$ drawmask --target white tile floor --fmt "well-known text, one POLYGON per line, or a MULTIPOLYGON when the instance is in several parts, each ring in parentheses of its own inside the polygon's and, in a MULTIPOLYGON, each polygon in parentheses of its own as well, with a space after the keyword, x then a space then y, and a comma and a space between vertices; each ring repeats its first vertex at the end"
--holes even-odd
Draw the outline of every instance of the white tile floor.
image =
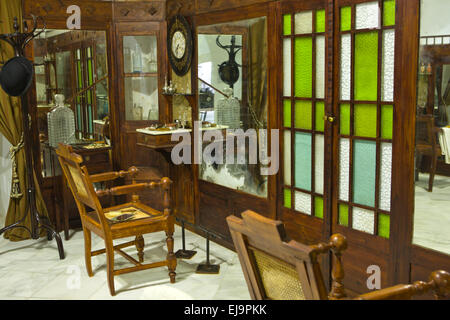
POLYGON ((428 248, 448 254, 450 254, 450 178, 436 175, 434 180, 432 193, 427 191, 429 178, 429 174, 420 174, 419 179, 415 187, 415 206, 413 244, 428 248))
MULTIPOLYGON (((186 249, 198 251, 191 260, 178 260, 176 283, 171 285, 166 267, 152 269, 116 276, 115 283, 117 294, 114 298, 110 296, 106 278, 106 262, 104 254, 92 258, 94 276, 90 278, 86 272, 84 260, 84 243, 82 231, 75 231, 69 240, 63 242, 66 255, 64 260, 60 261, 55 240, 50 242, 45 239, 16 242, 0 239, 0 299, 102 299, 129 299, 138 300, 142 299, 169 300, 246 300, 250 298, 237 255, 233 252, 210 241, 210 263, 220 264, 220 273, 216 275, 195 274, 198 264, 206 262, 205 239, 186 230, 186 249)), ((153 261, 165 259, 167 252, 163 233, 144 235, 145 243, 145 261, 153 261)), ((175 251, 181 248, 181 229, 177 226, 175 230, 175 251)), ((104 247, 103 240, 93 235, 93 251, 104 247)), ((116 266, 130 266, 129 262, 116 254, 116 266)), ((135 247, 129 247, 124 251, 136 256, 135 247)))

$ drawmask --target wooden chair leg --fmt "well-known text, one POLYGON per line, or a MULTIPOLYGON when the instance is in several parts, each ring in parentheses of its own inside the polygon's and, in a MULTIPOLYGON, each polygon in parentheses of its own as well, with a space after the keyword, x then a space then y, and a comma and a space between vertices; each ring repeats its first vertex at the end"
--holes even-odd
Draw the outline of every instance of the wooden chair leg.
POLYGON ((144 262, 144 245, 145 247, 144 239, 142 235, 137 235, 135 241, 135 245, 138 252, 138 254, 139 262, 142 263, 144 262))
POLYGON ((107 241, 105 238, 105 243, 107 262, 107 276, 109 289, 112 296, 115 296, 114 277, 114 249, 112 241, 107 241))
POLYGON ((84 239, 85 247, 85 259, 86 269, 89 277, 92 277, 93 275, 91 259, 91 231, 85 228, 83 228, 84 239))
POLYGON ((171 283, 175 283, 176 272, 175 272, 177 264, 177 261, 174 252, 174 246, 173 231, 167 231, 166 234, 167 238, 166 240, 168 249, 168 253, 166 258, 168 261, 168 265, 170 281, 171 283))
POLYGON ((433 188, 433 184, 436 170, 437 162, 437 156, 433 154, 430 168, 429 185, 428 191, 431 192, 432 192, 433 188))

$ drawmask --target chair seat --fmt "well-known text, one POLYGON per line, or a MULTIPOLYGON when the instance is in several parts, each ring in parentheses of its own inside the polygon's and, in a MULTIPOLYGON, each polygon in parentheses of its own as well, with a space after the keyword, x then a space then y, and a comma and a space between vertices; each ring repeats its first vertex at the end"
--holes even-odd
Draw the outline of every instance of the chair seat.
MULTIPOLYGON (((107 218, 108 224, 109 224, 113 239, 128 236, 128 233, 133 236, 137 232, 142 234, 151 232, 162 231, 166 228, 167 219, 162 212, 154 209, 141 203, 128 203, 104 209, 105 214, 108 218, 108 213, 114 211, 125 211, 124 215, 128 209, 137 209, 138 211, 137 218, 124 221, 114 221, 107 218)), ((102 228, 97 214, 95 211, 86 213, 86 222, 90 224, 91 227, 94 227, 94 232, 98 234, 102 234, 102 228)))

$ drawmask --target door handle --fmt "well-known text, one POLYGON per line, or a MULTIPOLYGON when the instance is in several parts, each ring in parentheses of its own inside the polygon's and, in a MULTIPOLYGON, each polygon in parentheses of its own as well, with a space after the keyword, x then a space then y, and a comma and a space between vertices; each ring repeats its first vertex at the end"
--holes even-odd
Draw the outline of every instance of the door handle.
POLYGON ((331 122, 329 123, 334 123, 335 119, 336 118, 332 115, 325 115, 324 117, 323 115, 323 120, 326 121, 331 122))

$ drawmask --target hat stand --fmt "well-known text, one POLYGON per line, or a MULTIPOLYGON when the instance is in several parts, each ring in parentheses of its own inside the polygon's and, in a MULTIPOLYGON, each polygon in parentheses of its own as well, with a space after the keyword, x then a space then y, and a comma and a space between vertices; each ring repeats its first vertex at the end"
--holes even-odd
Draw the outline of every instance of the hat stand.
MULTIPOLYGON (((30 234, 33 240, 39 239, 40 229, 46 229, 48 241, 55 238, 58 248, 60 260, 65 258, 63 246, 60 235, 55 230, 48 218, 40 215, 36 206, 36 195, 35 182, 33 176, 33 157, 31 147, 32 143, 31 139, 32 135, 31 130, 28 97, 28 88, 20 95, 22 110, 22 120, 25 155, 26 159, 27 185, 26 199, 29 209, 20 220, 0 230, 0 235, 9 230, 16 228, 21 228, 27 230, 30 234), (30 215, 31 226, 31 230, 22 224, 25 220, 28 214, 30 215)), ((37 26, 37 18, 32 15, 34 25, 32 31, 28 33, 28 28, 26 22, 23 23, 23 29, 24 33, 20 32, 20 27, 17 18, 14 18, 14 22, 13 27, 15 32, 11 34, 6 34, 0 35, 0 39, 10 44, 14 49, 16 57, 23 57, 25 48, 27 44, 45 30, 45 21, 44 28, 40 31, 35 33, 37 26)))

